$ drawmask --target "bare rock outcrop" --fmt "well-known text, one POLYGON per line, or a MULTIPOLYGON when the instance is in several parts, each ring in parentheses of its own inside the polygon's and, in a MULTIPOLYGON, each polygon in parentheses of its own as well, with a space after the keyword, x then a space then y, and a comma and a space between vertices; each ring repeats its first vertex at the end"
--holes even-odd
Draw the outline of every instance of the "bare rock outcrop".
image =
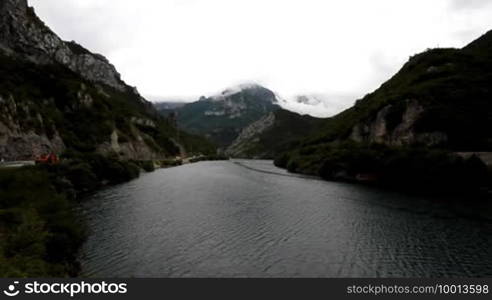
POLYGON ((401 115, 401 121, 390 127, 388 120, 392 105, 385 106, 380 110, 372 121, 368 122, 362 122, 355 125, 352 129, 350 139, 357 142, 361 142, 378 143, 396 146, 412 145, 419 144, 429 146, 434 146, 443 144, 448 141, 448 136, 442 132, 421 132, 416 129, 416 124, 420 117, 425 112, 425 108, 416 100, 405 100, 405 109, 401 115))
POLYGON ((10 55, 21 55, 38 64, 59 63, 67 67, 89 81, 102 83, 121 91, 125 91, 127 87, 113 65, 102 55, 94 54, 74 42, 66 42, 62 40, 41 21, 36 15, 33 8, 28 6, 27 0, 2 0, 0 3, 0 48, 10 55))
POLYGON ((65 149, 65 145, 56 128, 50 127, 50 125, 45 124, 41 115, 31 112, 28 105, 24 103, 18 104, 13 96, 5 98, 0 95, 0 159, 9 160, 32 160, 42 155, 53 152, 60 153, 65 149), (36 125, 28 129, 22 122, 26 122, 36 125))
POLYGON ((251 124, 242 130, 240 134, 236 140, 229 146, 225 152, 228 155, 234 157, 240 157, 247 156, 248 148, 258 142, 259 135, 269 128, 275 124, 275 114, 276 113, 272 112, 267 115, 261 119, 251 124))

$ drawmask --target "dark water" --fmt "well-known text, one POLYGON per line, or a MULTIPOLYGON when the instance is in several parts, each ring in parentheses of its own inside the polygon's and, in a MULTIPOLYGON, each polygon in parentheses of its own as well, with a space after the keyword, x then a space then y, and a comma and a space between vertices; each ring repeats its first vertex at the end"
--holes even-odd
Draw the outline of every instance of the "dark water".
POLYGON ((356 185, 329 182, 289 175, 284 171, 273 167, 269 161, 243 161, 239 164, 232 162, 207 162, 156 171, 130 183, 103 190, 84 203, 80 209, 92 232, 81 254, 84 276, 117 277, 313 277, 421 277, 492 276, 492 205, 463 200, 462 204, 450 204, 443 200, 423 199, 356 185))

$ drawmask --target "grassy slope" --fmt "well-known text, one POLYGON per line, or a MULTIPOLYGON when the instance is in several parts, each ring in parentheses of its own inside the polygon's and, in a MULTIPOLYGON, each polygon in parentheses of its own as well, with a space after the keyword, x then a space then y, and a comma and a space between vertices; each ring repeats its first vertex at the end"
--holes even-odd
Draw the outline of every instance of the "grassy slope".
POLYGON ((304 115, 305 116, 282 109, 280 109, 274 112, 275 116, 275 121, 272 127, 269 128, 251 140, 246 141, 243 155, 246 157, 272 158, 279 154, 298 145, 300 139, 306 136, 306 132, 315 132, 321 124, 323 124, 324 120, 304 115))

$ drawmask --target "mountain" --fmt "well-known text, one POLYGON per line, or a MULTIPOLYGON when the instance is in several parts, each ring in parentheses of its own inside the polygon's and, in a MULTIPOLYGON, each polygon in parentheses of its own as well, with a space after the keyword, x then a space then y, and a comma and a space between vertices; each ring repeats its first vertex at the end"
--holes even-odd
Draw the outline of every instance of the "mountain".
POLYGON ((308 95, 300 95, 302 96, 297 96, 294 101, 297 103, 302 104, 315 106, 319 105, 323 102, 319 97, 308 95))
POLYGON ((187 104, 186 102, 155 102, 153 104, 156 109, 159 113, 160 115, 170 120, 174 125, 175 126, 177 126, 176 113, 177 110, 181 108, 187 104))
POLYGON ((2 35, 0 48, 8 55, 15 54, 39 65, 57 63, 63 65, 83 78, 90 81, 102 83, 119 91, 125 91, 129 88, 121 79, 119 74, 114 67, 103 56, 91 53, 86 49, 74 42, 64 42, 44 24, 36 15, 33 8, 29 7, 26 0, 3 0, 0 6, 0 31, 2 35))
POLYGON ((281 109, 272 112, 243 129, 238 137, 226 150, 226 154, 232 157, 241 158, 262 158, 260 159, 272 158, 276 155, 289 149, 298 140, 304 137, 307 132, 314 132, 318 126, 322 124, 323 120, 305 115, 300 115, 296 113, 281 109))
POLYGON ((358 142, 374 142, 392 145, 421 145, 445 148, 458 151, 492 150, 492 135, 489 129, 492 122, 492 91, 490 84, 492 77, 492 64, 490 43, 492 36, 490 33, 462 49, 433 49, 412 57, 395 76, 385 83, 377 90, 357 102, 355 106, 328 120, 323 131, 308 142, 314 144, 348 139, 358 142))
POLYGON ((492 87, 492 31, 462 49, 432 49, 412 57, 397 74, 372 93, 357 101, 354 106, 331 118, 327 119, 317 132, 300 141, 298 146, 293 148, 277 159, 277 164, 296 172, 322 175, 332 179, 335 173, 339 177, 355 177, 359 174, 392 174, 412 182, 424 173, 436 172, 429 182, 440 176, 447 178, 453 174, 458 178, 462 178, 451 171, 464 167, 466 163, 452 155, 453 153, 486 152, 492 150, 492 87), (392 163, 401 162, 400 168, 391 169, 392 163), (424 149, 420 153, 411 152, 416 148, 424 149), (437 151, 446 151, 449 155, 437 154, 437 151), (444 172, 444 166, 448 167, 448 174, 444 172), (439 167, 437 157, 441 158, 439 167), (418 173, 416 167, 421 167, 418 173), (413 165, 408 162, 414 160, 413 165), (409 174, 416 175, 409 178, 409 174), (397 172, 408 172, 403 174, 397 172))
POLYGON ((164 111, 170 110, 174 110, 178 109, 182 107, 187 104, 184 102, 155 102, 154 105, 158 111, 161 111, 166 110, 164 111))
POLYGON ((222 148, 226 147, 232 143, 238 136, 243 128, 260 119, 271 112, 279 109, 276 96, 273 92, 261 86, 254 84, 247 84, 225 90, 221 94, 207 98, 202 96, 199 101, 188 104, 177 110, 178 118, 178 125, 183 129, 193 133, 206 136, 222 148))
POLYGON ((213 151, 213 147, 196 137, 183 132, 179 133, 167 120, 161 117, 152 105, 141 96, 136 89, 123 82, 115 67, 103 56, 93 53, 74 42, 63 41, 36 16, 33 8, 29 7, 26 0, 1 0, 0 9, 0 157, 7 160, 31 159, 40 155, 52 152, 61 153, 68 151, 87 152, 96 152, 104 154, 113 154, 123 159, 147 160, 175 156, 187 148, 193 148, 202 151, 213 151))

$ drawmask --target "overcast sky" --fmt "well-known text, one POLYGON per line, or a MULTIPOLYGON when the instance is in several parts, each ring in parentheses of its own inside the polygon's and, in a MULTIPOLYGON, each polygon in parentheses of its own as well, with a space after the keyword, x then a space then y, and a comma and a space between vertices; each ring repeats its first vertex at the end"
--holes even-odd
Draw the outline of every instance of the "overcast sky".
POLYGON ((194 99, 201 95, 211 95, 227 87, 244 82, 258 82, 288 99, 299 94, 323 94, 328 101, 322 108, 351 106, 356 99, 375 89, 397 71, 411 55, 432 47, 462 47, 492 28, 492 1, 486 0, 218 0, 28 0, 40 17, 65 40, 75 40, 90 50, 105 55, 117 68, 126 82, 137 87, 142 94, 151 99, 194 99))

